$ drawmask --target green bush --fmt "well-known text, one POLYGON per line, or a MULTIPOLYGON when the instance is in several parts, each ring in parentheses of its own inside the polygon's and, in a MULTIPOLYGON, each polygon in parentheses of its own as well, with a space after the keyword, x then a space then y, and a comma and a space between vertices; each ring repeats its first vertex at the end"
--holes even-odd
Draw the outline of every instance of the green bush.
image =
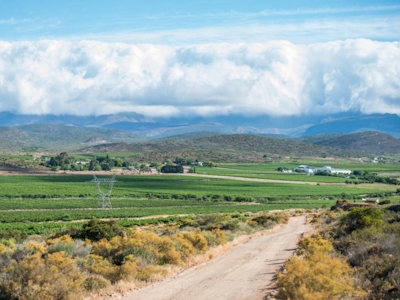
POLYGON ((348 214, 343 216, 341 220, 341 225, 343 225, 349 232, 361 229, 372 226, 377 227, 382 227, 383 221, 383 212, 379 209, 375 207, 370 207, 366 208, 353 208, 348 214))
POLYGON ((109 221, 104 221, 96 219, 91 220, 75 233, 71 234, 71 237, 76 238, 84 239, 88 239, 92 241, 98 241, 104 238, 109 240, 115 236, 123 236, 124 232, 123 228, 117 224, 115 220, 109 221))
POLYGON ((257 223, 260 226, 264 226, 262 227, 268 228, 272 226, 273 224, 278 222, 278 221, 277 217, 269 215, 262 215, 251 219, 252 221, 257 223))
POLYGON ((382 205, 391 204, 391 200, 387 199, 389 200, 384 200, 380 202, 379 201, 379 205, 382 205))

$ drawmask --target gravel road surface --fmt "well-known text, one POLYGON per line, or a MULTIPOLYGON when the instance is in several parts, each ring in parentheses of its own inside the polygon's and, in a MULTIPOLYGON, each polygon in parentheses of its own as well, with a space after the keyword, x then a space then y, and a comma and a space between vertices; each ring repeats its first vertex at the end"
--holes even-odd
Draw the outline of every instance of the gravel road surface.
POLYGON ((122 298, 126 300, 232 300, 263 300, 268 291, 268 286, 271 285, 274 274, 293 253, 297 246, 298 240, 301 234, 311 231, 311 225, 305 224, 305 216, 291 217, 289 222, 278 231, 253 238, 246 242, 236 246, 232 249, 202 265, 191 268, 179 274, 148 286, 142 289, 132 292, 129 296, 122 298))

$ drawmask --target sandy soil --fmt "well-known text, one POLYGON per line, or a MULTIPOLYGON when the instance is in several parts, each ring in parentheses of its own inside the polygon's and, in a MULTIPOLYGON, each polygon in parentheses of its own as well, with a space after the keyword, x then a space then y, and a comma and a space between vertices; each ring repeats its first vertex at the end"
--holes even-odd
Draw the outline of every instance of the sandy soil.
POLYGON ((311 231, 311 225, 305 224, 305 216, 291 218, 288 224, 276 232, 253 238, 204 264, 187 270, 179 274, 136 291, 122 299, 127 300, 204 300, 215 299, 222 300, 226 299, 233 300, 262 300, 270 290, 275 271, 281 267, 286 259, 290 257, 296 249, 298 240, 301 234, 311 231))

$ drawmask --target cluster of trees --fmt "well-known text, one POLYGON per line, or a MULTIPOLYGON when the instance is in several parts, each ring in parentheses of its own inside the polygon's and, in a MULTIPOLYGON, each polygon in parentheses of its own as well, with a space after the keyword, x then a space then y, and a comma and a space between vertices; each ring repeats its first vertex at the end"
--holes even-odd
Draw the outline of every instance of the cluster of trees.
POLYGON ((62 170, 66 170, 83 171, 87 170, 92 171, 110 170, 114 167, 125 167, 129 166, 129 162, 124 161, 120 158, 110 158, 108 154, 104 157, 93 158, 87 163, 83 163, 78 161, 73 157, 69 156, 68 152, 63 152, 54 157, 51 157, 47 165, 49 167, 54 171, 62 170))
POLYGON ((184 169, 182 165, 165 165, 161 167, 161 172, 164 173, 183 173, 184 171, 184 169))
POLYGON ((177 156, 174 160, 168 159, 165 160, 165 165, 170 165, 189 166, 197 166, 201 164, 206 167, 215 167, 218 165, 214 162, 210 161, 203 162, 199 162, 196 158, 196 160, 189 159, 178 157, 177 156))
POLYGON ((110 170, 115 167, 126 167, 128 163, 124 162, 121 158, 110 158, 109 155, 105 155, 107 156, 103 158, 94 158, 90 161, 88 166, 88 170, 94 171, 107 170, 105 171, 110 170))
MULTIPOLYGON (((183 173, 183 165, 194 166, 199 165, 199 161, 176 157, 175 160, 167 159, 165 160, 164 165, 159 162, 141 163, 133 162, 128 159, 124 160, 118 157, 112 158, 108 155, 101 157, 93 158, 88 162, 80 162, 66 152, 63 152, 51 158, 45 165, 55 171, 62 170, 85 171, 93 171, 110 170, 115 167, 133 168, 143 172, 149 172, 150 168, 154 168, 158 171, 165 173, 183 173)), ((216 163, 212 162, 204 162, 202 166, 211 167, 217 167, 216 163)), ((193 167, 190 171, 194 172, 193 167)))
POLYGON ((354 176, 350 177, 353 179, 357 179, 360 180, 365 183, 383 183, 388 184, 399 185, 400 183, 397 179, 397 178, 386 177, 380 176, 376 173, 372 173, 367 171, 362 171, 356 170, 352 172, 354 176))

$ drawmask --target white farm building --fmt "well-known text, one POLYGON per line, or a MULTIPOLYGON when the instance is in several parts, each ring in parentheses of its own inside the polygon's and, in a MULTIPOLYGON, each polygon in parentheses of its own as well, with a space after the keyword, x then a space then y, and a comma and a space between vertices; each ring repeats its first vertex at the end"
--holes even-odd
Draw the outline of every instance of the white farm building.
POLYGON ((324 166, 321 168, 310 168, 309 166, 305 165, 301 165, 294 170, 297 172, 303 172, 310 175, 314 174, 318 172, 325 172, 333 174, 351 174, 352 172, 351 170, 337 169, 335 169, 329 166, 324 166))
POLYGON ((317 170, 326 172, 334 174, 351 174, 352 172, 351 170, 339 169, 335 169, 329 166, 324 166, 320 169, 317 169, 317 170))

